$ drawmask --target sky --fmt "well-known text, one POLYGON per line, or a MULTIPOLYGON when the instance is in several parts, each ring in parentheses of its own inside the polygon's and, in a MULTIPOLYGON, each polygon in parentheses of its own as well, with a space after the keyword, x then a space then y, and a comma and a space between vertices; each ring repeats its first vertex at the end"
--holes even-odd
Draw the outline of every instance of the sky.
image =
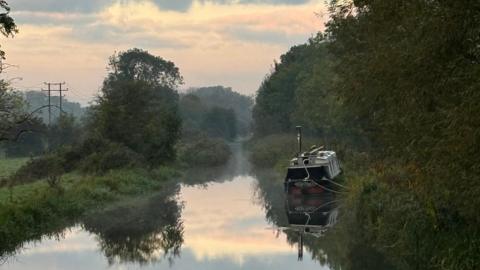
POLYGON ((11 14, 18 26, 20 32, 13 38, 1 38, 0 43, 7 56, 6 63, 14 66, 4 71, 0 77, 11 81, 13 86, 20 90, 31 89, 38 90, 43 87, 43 82, 66 82, 69 89, 67 99, 87 104, 98 92, 106 74, 108 58, 114 53, 136 47, 173 62, 178 66, 185 82, 182 88, 223 85, 243 94, 253 95, 266 75, 270 72, 274 60, 294 45, 304 43, 319 31, 323 30, 327 14, 324 0, 80 0, 10 0, 11 14))

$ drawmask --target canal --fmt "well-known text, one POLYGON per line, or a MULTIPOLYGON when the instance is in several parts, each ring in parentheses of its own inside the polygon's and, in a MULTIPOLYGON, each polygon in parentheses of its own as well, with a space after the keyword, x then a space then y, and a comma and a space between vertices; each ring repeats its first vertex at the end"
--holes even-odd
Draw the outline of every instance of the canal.
MULTIPOLYGON (((13 256, 7 258, 0 267, 4 269, 212 269, 331 269, 328 254, 320 248, 313 248, 317 243, 331 239, 324 237, 326 227, 335 224, 337 204, 333 196, 310 199, 298 198, 286 200, 283 190, 282 176, 270 170, 257 171, 250 166, 247 156, 240 143, 232 144, 234 155, 227 165, 220 168, 187 171, 181 182, 177 181, 157 194, 114 206, 86 218, 74 226, 65 229, 60 235, 45 237, 40 241, 28 243, 13 256), (302 227, 306 223, 313 227, 302 227)), ((331 245, 326 243, 319 246, 331 245)))

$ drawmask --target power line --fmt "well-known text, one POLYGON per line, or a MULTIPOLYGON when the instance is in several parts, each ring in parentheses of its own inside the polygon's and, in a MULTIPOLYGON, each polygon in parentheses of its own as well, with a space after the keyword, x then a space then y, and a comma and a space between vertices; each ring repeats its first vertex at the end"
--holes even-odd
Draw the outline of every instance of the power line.
POLYGON ((59 92, 59 96, 60 100, 59 104, 60 109, 60 113, 64 112, 63 111, 62 104, 62 100, 63 96, 62 92, 64 92, 68 91, 68 87, 67 89, 62 89, 62 86, 66 84, 65 82, 59 83, 54 83, 46 82, 43 84, 47 85, 48 88, 46 90, 42 89, 42 91, 44 91, 48 92, 48 98, 49 118, 49 127, 51 124, 51 106, 52 108, 51 101, 51 92, 59 92), (58 89, 52 89, 52 86, 58 86, 58 89))
POLYGON ((48 89, 46 90, 42 89, 42 91, 47 91, 48 93, 48 123, 50 127, 51 125, 51 83, 45 83, 48 87, 48 89))

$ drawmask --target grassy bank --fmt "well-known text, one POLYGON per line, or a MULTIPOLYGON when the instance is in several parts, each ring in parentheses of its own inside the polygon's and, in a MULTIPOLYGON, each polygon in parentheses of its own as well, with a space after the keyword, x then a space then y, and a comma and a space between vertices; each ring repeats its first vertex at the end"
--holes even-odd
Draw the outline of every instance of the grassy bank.
POLYGON ((14 173, 22 166, 28 161, 28 158, 3 158, 5 159, 0 159, 0 179, 8 177, 14 173))
POLYGON ((184 165, 205 167, 222 165, 229 159, 231 152, 224 140, 204 138, 200 140, 193 140, 188 143, 180 144, 179 161, 175 168, 169 167, 161 167, 154 170, 140 162, 135 154, 120 145, 95 142, 85 142, 81 147, 69 147, 48 155, 34 159, 8 159, 0 161, 0 168, 6 168, 2 170, 4 185, 0 186, 0 256, 13 252, 26 241, 39 239, 44 235, 54 235, 62 232, 64 228, 73 224, 90 212, 100 210, 118 203, 124 203, 133 198, 160 190, 165 190, 164 185, 176 184, 173 180, 184 165))
POLYGON ((150 171, 143 169, 113 170, 101 176, 92 176, 70 173, 62 176, 60 182, 55 186, 49 185, 45 179, 30 184, 14 186, 10 189, 6 188, 0 189, 0 245, 2 249, 0 254, 4 255, 14 251, 25 241, 39 239, 44 235, 60 232, 66 226, 75 222, 84 214, 89 211, 98 210, 114 202, 131 197, 149 193, 162 188, 166 181, 176 176, 177 171, 164 167, 150 171))

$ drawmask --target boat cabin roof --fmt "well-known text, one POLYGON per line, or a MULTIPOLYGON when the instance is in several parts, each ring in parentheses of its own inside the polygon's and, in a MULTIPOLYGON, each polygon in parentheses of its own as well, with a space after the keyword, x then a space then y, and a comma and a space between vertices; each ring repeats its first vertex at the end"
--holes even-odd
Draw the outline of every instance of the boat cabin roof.
POLYGON ((301 157, 311 156, 315 156, 318 158, 322 159, 326 159, 337 156, 335 155, 337 154, 333 151, 321 151, 314 149, 314 150, 307 152, 302 153, 301 157))

